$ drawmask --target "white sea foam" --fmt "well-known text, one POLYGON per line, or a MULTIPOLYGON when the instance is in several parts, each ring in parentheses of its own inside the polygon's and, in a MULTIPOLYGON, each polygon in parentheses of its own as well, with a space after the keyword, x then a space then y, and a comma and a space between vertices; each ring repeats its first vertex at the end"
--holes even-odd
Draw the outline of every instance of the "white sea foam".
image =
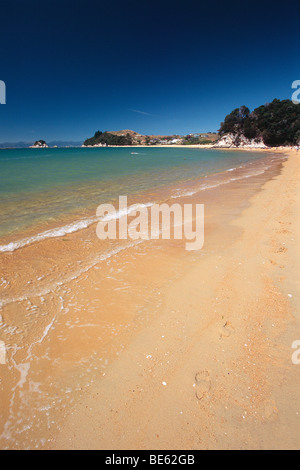
POLYGON ((43 240, 47 238, 55 238, 63 236, 86 228, 98 220, 95 218, 91 218, 87 219, 84 219, 65 226, 45 231, 36 235, 29 237, 10 243, 6 245, 0 245, 0 252, 12 252, 18 249, 26 246, 43 240))
MULTIPOLYGON (((16 250, 40 241, 44 240, 48 238, 58 238, 87 228, 93 224, 98 222, 100 220, 96 217, 90 217, 92 218, 83 219, 72 223, 68 225, 53 229, 42 232, 30 237, 24 238, 14 242, 4 245, 0 245, 0 252, 13 252, 16 250)), ((155 204, 153 203, 148 203, 144 204, 137 204, 130 206, 126 209, 122 210, 106 215, 102 220, 106 222, 113 219, 118 219, 126 215, 130 215, 132 212, 137 211, 141 208, 149 207, 155 204)))
POLYGON ((184 197, 188 197, 193 195, 197 193, 197 191, 191 191, 187 192, 177 193, 177 194, 170 197, 173 199, 184 197))
MULTIPOLYGON (((171 198, 174 199, 190 196, 192 196, 198 192, 216 188, 223 185, 228 184, 232 182, 257 176, 264 173, 270 166, 264 166, 264 168, 253 171, 251 173, 245 174, 224 180, 219 181, 215 183, 209 184, 203 184, 197 189, 193 191, 182 191, 182 192, 178 189, 176 194, 172 195, 171 198)), ((225 171, 228 172, 232 172, 238 170, 238 168, 234 167, 225 171)), ((240 169, 246 169, 245 166, 239 166, 240 169)), ((249 162, 247 164, 253 164, 256 162, 249 162)), ((206 174, 205 178, 209 177, 206 174)))
POLYGON ((154 205, 154 203, 146 203, 144 204, 135 204, 126 208, 127 209, 122 209, 118 211, 111 213, 108 214, 104 217, 103 217, 102 221, 105 222, 115 219, 119 219, 125 215, 129 215, 134 212, 144 208, 150 207, 154 205))
MULTIPOLYGON (((14 297, 0 300, 0 310, 4 307, 9 304, 17 302, 22 302, 27 300, 31 297, 44 297, 58 288, 66 284, 79 278, 83 274, 89 271, 100 263, 107 260, 121 252, 126 249, 131 248, 138 245, 143 242, 143 240, 139 240, 126 245, 120 245, 113 249, 101 254, 102 255, 97 256, 83 267, 74 273, 69 276, 67 276, 61 280, 51 283, 44 288, 39 290, 29 291, 18 297, 14 297)), ((44 333, 47 334, 52 325, 49 325, 49 330, 47 326, 44 333)))

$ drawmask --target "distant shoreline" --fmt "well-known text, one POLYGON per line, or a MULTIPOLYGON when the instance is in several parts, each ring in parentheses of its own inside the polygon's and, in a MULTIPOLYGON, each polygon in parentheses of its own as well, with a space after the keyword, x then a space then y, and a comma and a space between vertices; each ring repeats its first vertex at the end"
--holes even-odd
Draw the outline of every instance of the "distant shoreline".
POLYGON ((204 149, 227 150, 235 150, 258 151, 282 151, 297 150, 297 147, 290 146, 270 147, 265 148, 246 146, 239 146, 224 147, 211 144, 193 144, 189 145, 177 144, 158 144, 156 145, 129 145, 119 146, 115 145, 99 146, 75 146, 53 147, 49 146, 44 148, 42 147, 0 147, 0 151, 3 150, 20 150, 36 148, 37 149, 47 150, 74 149, 105 148, 185 148, 204 149))
POLYGON ((83 146, 80 148, 187 148, 204 149, 227 150, 238 150, 257 151, 261 152, 262 151, 283 151, 296 150, 297 147, 288 146, 272 147, 261 147, 263 148, 257 147, 245 146, 219 147, 215 145, 209 144, 190 144, 192 145, 174 144, 170 145, 166 144, 158 144, 156 145, 140 145, 120 146, 116 146, 110 145, 101 147, 95 146, 83 146))

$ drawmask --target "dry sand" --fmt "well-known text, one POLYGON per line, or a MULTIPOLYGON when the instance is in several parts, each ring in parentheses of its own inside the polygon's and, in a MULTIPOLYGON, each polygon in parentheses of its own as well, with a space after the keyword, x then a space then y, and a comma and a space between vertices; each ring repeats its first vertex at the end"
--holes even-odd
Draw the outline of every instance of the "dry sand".
POLYGON ((199 202, 207 202, 205 249, 200 252, 188 254, 178 242, 165 245, 159 241, 126 250, 113 258, 69 280, 62 286, 57 286, 41 297, 22 300, 21 288, 30 289, 31 269, 45 274, 45 263, 40 261, 47 258, 49 283, 59 270, 76 263, 76 250, 79 245, 86 258, 95 249, 92 240, 93 229, 68 236, 68 243, 53 240, 21 250, 5 258, 6 278, 13 274, 13 268, 22 267, 21 277, 11 283, 11 293, 19 292, 20 300, 3 308, 3 319, 14 331, 14 340, 18 346, 13 351, 10 368, 1 370, 0 448, 103 449, 294 449, 300 448, 300 397, 298 391, 299 366, 292 364, 292 343, 300 338, 299 289, 300 243, 300 155, 295 151, 289 151, 289 159, 262 175, 225 185, 219 190, 204 191, 199 202), (59 257, 64 263, 54 269, 59 257), (56 260, 50 258, 55 246, 56 260))

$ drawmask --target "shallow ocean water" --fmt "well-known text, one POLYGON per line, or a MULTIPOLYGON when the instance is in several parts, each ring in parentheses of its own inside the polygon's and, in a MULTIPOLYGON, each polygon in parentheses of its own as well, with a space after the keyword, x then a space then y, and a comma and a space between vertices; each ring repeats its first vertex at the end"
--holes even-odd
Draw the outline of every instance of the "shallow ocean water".
POLYGON ((263 157, 263 153, 183 148, 150 148, 87 148, 43 149, 13 149, 0 151, 0 236, 5 242, 0 244, 1 251, 10 251, 24 244, 17 243, 29 231, 33 241, 38 241, 44 237, 57 237, 84 228, 94 222, 93 216, 99 204, 116 201, 120 195, 125 195, 143 204, 155 201, 137 199, 139 195, 167 189, 171 191, 169 198, 177 198, 183 194, 192 195, 193 191, 187 186, 196 180, 204 187, 205 177, 226 171, 232 171, 263 157))

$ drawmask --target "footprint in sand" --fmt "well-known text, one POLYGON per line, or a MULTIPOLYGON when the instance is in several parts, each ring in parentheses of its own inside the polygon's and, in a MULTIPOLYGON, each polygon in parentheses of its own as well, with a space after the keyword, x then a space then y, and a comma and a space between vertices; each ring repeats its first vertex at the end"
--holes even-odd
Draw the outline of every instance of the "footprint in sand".
POLYGON ((203 399, 210 390, 211 388, 211 382, 210 375, 209 371, 205 370, 196 373, 195 377, 196 387, 196 396, 199 401, 203 399))
POLYGON ((283 253, 287 252, 287 248, 285 247, 280 247, 274 252, 279 253, 283 253))
POLYGON ((265 401, 262 406, 262 409, 263 421, 271 421, 273 422, 277 420, 278 418, 278 409, 275 401, 273 400, 268 400, 270 401, 265 401))
POLYGON ((231 324, 228 320, 223 327, 221 329, 220 334, 220 338, 227 338, 231 335, 234 330, 234 328, 232 324, 231 324))
POLYGON ((269 260, 272 265, 277 265, 276 261, 269 259, 271 260, 269 260))

